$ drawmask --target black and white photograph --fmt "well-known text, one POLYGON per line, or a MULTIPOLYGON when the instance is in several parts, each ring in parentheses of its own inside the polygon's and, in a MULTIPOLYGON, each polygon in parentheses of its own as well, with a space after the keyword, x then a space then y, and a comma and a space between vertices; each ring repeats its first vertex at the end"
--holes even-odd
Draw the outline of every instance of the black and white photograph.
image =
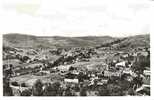
POLYGON ((68 96, 109 96, 140 95, 138 96, 146 95, 150 95, 150 57, 149 34, 143 35, 138 35, 129 37, 121 38, 116 38, 107 36, 95 37, 91 36, 81 37, 61 37, 57 36, 51 37, 39 37, 27 35, 15 34, 4 34, 3 37, 3 89, 4 96, 68 96))
POLYGON ((125 97, 137 97, 150 97, 151 95, 151 59, 151 47, 150 42, 151 42, 149 10, 152 0, 1 0, 2 2, 0 8, 0 26, 2 26, 2 53, 1 51, 2 59, 2 91, 4 97, 16 96, 25 97, 56 97, 89 97, 93 96, 102 97, 112 97, 116 96, 125 97))

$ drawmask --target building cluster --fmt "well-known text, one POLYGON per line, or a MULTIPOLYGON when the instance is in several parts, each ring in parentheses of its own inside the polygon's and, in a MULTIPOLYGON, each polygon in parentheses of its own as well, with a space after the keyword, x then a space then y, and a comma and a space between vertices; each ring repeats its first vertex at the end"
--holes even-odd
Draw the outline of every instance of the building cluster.
MULTIPOLYGON (((7 54, 15 55, 14 57, 21 60, 22 64, 17 67, 12 64, 6 65, 8 64, 3 65, 3 79, 13 78, 17 76, 23 76, 21 75, 31 74, 39 77, 43 77, 47 75, 53 74, 57 74, 61 77, 59 81, 58 78, 56 81, 51 78, 51 82, 34 81, 34 86, 27 86, 20 83, 11 84, 15 82, 9 82, 9 85, 12 90, 13 95, 25 95, 30 96, 34 95, 55 96, 92 96, 101 95, 99 96, 107 95, 105 96, 112 95, 150 95, 150 69, 149 71, 150 64, 147 62, 144 63, 139 61, 143 61, 150 58, 150 52, 149 48, 142 48, 136 49, 131 52, 123 52, 119 51, 115 52, 111 58, 106 58, 105 62, 100 62, 95 64, 90 62, 90 60, 93 55, 97 55, 96 50, 91 48, 73 48, 68 50, 62 49, 56 49, 47 51, 60 57, 51 63, 50 62, 48 56, 42 56, 42 60, 35 60, 39 58, 31 58, 38 54, 37 50, 32 50, 27 53, 22 55, 18 53, 23 51, 21 50, 16 51, 12 50, 3 53, 4 59, 8 59, 7 54), (82 62, 88 62, 90 63, 84 65, 79 66, 75 66, 76 63, 80 63, 82 62), (139 71, 140 67, 145 68, 139 71), (34 56, 27 56, 32 55, 34 56)), ((27 84, 26 82, 23 84, 27 84)))

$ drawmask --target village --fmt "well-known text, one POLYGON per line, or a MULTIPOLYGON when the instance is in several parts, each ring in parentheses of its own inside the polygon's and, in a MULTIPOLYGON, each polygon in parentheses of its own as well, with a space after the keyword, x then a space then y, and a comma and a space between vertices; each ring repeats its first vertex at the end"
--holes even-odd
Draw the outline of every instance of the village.
POLYGON ((106 48, 108 47, 100 48, 89 47, 83 48, 84 47, 69 48, 65 48, 45 49, 41 48, 37 49, 12 48, 8 47, 3 47, 3 84, 4 89, 3 94, 9 96, 69 96, 125 96, 129 95, 134 96, 150 96, 150 49, 145 47, 138 48, 132 49, 128 51, 116 50, 112 50, 112 48, 106 48))
POLYGON ((129 99, 142 100, 146 99, 153 100, 154 89, 153 74, 153 64, 152 31, 153 21, 152 19, 154 7, 154 0, 0 0, 0 20, 1 58, 1 86, 0 88, 2 92, 0 93, 2 99, 24 98, 49 99, 63 99, 67 98, 74 99, 95 99, 99 98, 104 99, 129 99))

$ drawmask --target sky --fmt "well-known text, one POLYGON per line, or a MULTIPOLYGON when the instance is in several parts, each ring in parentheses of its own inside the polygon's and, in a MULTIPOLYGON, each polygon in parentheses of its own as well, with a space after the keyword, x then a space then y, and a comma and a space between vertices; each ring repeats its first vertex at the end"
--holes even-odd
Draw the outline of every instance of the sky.
POLYGON ((40 36, 92 36, 104 36, 108 35, 109 36, 120 37, 140 34, 144 34, 149 33, 150 23, 150 13, 149 13, 152 0, 0 0, 0 28, 1 26, 0 32, 5 33, 19 33, 35 35, 40 36))

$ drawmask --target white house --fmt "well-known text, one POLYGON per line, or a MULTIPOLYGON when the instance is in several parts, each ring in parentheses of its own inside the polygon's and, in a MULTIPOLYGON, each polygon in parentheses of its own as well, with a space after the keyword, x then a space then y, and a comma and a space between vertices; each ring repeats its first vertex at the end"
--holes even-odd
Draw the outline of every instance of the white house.
POLYGON ((66 78, 65 80, 64 78, 64 82, 71 83, 79 83, 79 80, 77 79, 70 79, 66 78))
POLYGON ((126 66, 126 62, 124 61, 118 63, 114 66, 116 67, 120 66, 125 67, 126 66))

